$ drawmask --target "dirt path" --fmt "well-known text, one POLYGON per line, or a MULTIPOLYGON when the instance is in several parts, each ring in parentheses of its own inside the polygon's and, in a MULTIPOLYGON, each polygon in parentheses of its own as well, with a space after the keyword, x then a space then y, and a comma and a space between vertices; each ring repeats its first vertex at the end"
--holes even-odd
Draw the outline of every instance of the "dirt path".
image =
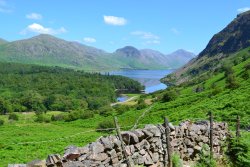
POLYGON ((131 97, 125 101, 121 102, 110 103, 112 104, 109 105, 114 106, 120 104, 122 104, 136 99, 138 96, 135 96, 131 97))

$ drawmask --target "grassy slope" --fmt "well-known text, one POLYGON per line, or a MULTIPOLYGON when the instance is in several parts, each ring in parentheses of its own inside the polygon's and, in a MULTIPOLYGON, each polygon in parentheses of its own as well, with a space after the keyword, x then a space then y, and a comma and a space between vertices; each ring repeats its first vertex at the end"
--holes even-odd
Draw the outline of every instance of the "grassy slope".
MULTIPOLYGON (((240 84, 240 87, 234 90, 225 89, 225 79, 223 78, 224 74, 220 73, 213 75, 208 80, 204 81, 205 89, 203 92, 197 93, 192 92, 198 85, 177 88, 180 93, 179 97, 175 100, 170 102, 164 103, 157 100, 149 111, 148 108, 140 110, 132 109, 119 116, 118 117, 120 126, 124 127, 126 126, 133 125, 142 113, 146 111, 145 116, 139 120, 139 124, 144 124, 149 123, 154 124, 163 122, 163 116, 167 117, 176 124, 187 119, 194 120, 207 119, 206 115, 209 110, 213 111, 216 121, 225 121, 230 124, 230 129, 234 130, 236 113, 241 116, 241 121, 244 126, 249 125, 250 119, 250 79, 246 80, 242 79, 241 76, 245 64, 250 63, 250 58, 233 67, 237 76, 237 80, 240 84), (210 96, 212 91, 211 87, 214 82, 222 91, 214 96, 210 96)), ((21 115, 21 120, 17 122, 10 122, 5 125, 0 127, 0 166, 6 166, 7 163, 27 162, 37 158, 41 159, 45 159, 48 154, 55 153, 62 153, 65 147, 72 144, 82 146, 87 143, 94 140, 104 134, 95 132, 83 133, 67 138, 59 140, 53 140, 58 138, 70 136, 78 133, 90 130, 94 130, 98 123, 105 119, 112 119, 112 117, 101 117, 96 115, 94 118, 87 120, 79 120, 67 123, 63 122, 54 122, 45 124, 35 123, 34 121, 34 116, 28 114, 26 115, 21 115), (32 141, 50 140, 54 141, 35 144, 17 145, 13 143, 32 141)), ((250 54, 244 50, 226 60, 230 62, 243 54, 250 54)), ((164 90, 153 95, 144 96, 143 98, 150 99, 164 94, 164 90)), ((250 134, 244 133, 245 140, 247 143, 250 139, 250 134)), ((8 123, 6 116, 0 116, 0 118, 4 118, 8 123)), ((48 116, 52 114, 49 112, 48 116)))

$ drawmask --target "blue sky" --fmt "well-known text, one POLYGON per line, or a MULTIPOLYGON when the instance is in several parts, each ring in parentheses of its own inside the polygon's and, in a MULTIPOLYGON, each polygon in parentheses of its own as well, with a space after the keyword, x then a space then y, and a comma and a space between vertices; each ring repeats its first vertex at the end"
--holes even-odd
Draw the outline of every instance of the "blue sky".
POLYGON ((127 45, 131 45, 140 49, 147 48, 158 50, 164 53, 169 53, 181 48, 198 53, 204 48, 213 35, 221 30, 241 12, 250 9, 250 0, 211 0, 207 1, 203 0, 70 0, 0 0, 0 18, 1 24, 0 33, 0 37, 10 41, 32 37, 40 33, 47 33, 71 41, 78 41, 84 44, 96 47, 110 52, 127 45))

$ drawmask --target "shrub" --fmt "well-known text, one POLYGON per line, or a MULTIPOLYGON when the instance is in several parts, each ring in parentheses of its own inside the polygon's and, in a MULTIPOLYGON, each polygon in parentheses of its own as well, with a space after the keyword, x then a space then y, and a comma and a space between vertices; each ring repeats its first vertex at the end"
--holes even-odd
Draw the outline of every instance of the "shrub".
POLYGON ((197 162, 195 166, 196 167, 215 167, 216 165, 216 161, 212 158, 210 156, 209 146, 206 144, 204 144, 200 153, 200 158, 197 162))
POLYGON ((104 120, 104 121, 99 123, 96 129, 96 131, 101 132, 105 132, 110 133, 114 130, 109 128, 115 128, 115 125, 113 121, 111 120, 104 120))
POLYGON ((94 117, 94 113, 92 111, 88 110, 86 111, 84 111, 81 116, 80 118, 82 119, 86 119, 93 118, 94 117))
POLYGON ((36 117, 35 122, 43 123, 44 122, 49 123, 50 121, 50 119, 44 116, 46 115, 39 113, 35 115, 37 116, 36 117))
POLYGON ((115 109, 119 115, 123 114, 124 113, 130 109, 129 106, 125 105, 118 105, 114 107, 116 108, 115 109))
POLYGON ((18 121, 19 119, 18 115, 14 113, 10 113, 8 118, 9 120, 13 120, 18 121))
POLYGON ((172 166, 175 167, 182 167, 183 166, 182 161, 180 158, 180 155, 177 153, 173 153, 172 158, 171 156, 172 160, 172 166))
POLYGON ((60 114, 56 115, 52 115, 51 117, 51 121, 61 121, 65 120, 65 118, 64 114, 60 114))
POLYGON ((139 100, 136 108, 138 109, 136 110, 140 110, 146 108, 147 106, 144 100, 145 99, 140 98, 139 100))
POLYGON ((243 167, 249 167, 250 165, 250 160, 248 156, 249 149, 246 143, 243 142, 241 138, 233 138, 229 139, 229 148, 227 152, 231 161, 234 165, 234 166, 243 167))
POLYGON ((233 89, 235 89, 239 87, 239 84, 236 80, 236 78, 234 74, 229 74, 231 75, 226 76, 226 88, 233 89))
POLYGON ((82 114, 82 111, 71 111, 66 115, 65 120, 67 122, 74 121, 80 118, 82 114))
POLYGON ((4 125, 4 120, 1 120, 0 118, 0 126, 4 125))
POLYGON ((99 114, 102 116, 106 117, 112 115, 114 110, 113 109, 111 106, 103 106, 105 107, 101 107, 99 110, 99 114))
POLYGON ((176 99, 178 95, 176 91, 174 90, 170 90, 168 91, 163 95, 162 100, 163 102, 167 102, 172 101, 176 99))

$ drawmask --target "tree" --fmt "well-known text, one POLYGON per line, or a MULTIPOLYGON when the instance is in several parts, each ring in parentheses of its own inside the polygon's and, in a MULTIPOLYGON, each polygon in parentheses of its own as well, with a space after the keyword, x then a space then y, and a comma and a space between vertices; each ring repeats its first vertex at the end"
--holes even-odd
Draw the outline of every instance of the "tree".
POLYGON ((226 88, 233 89, 235 89, 239 87, 239 83, 237 82, 236 77, 233 70, 231 66, 227 66, 225 67, 224 68, 225 72, 226 84, 226 88))
POLYGON ((12 110, 11 106, 9 102, 5 100, 0 98, 0 113, 5 115, 7 113, 12 112, 12 110))
POLYGON ((176 91, 174 90, 170 90, 166 91, 166 92, 163 96, 162 100, 163 102, 167 102, 172 101, 176 99, 178 95, 176 91))

